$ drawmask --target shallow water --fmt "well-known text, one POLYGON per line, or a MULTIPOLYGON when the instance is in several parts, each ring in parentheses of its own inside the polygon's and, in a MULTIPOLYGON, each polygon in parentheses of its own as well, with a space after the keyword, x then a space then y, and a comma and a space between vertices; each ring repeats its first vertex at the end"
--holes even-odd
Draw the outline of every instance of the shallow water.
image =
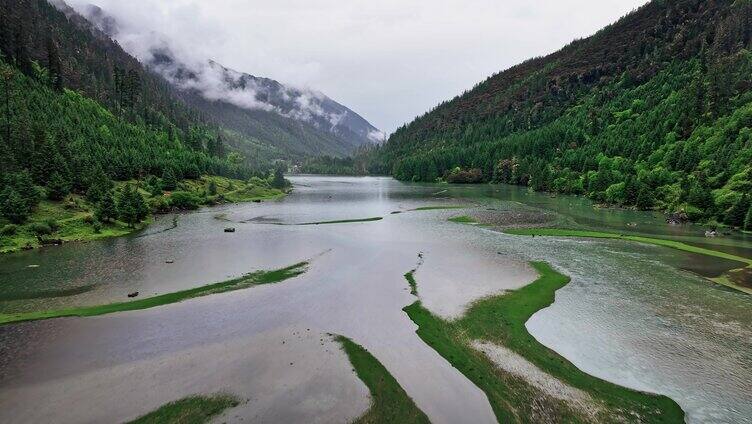
MULTIPOLYGON (((584 370, 617 383, 670 395, 686 409, 689 422, 749 422, 752 415, 752 310, 749 296, 724 291, 677 267, 695 267, 715 274, 728 266, 718 261, 653 246, 616 242, 506 236, 483 228, 449 223, 446 218, 466 212, 455 210, 409 211, 422 206, 466 204, 476 208, 520 208, 519 202, 559 211, 562 220, 577 220, 587 209, 582 199, 531 197, 520 190, 485 186, 453 187, 403 184, 386 178, 294 177, 295 192, 283 200, 258 204, 230 205, 178 216, 178 226, 172 230, 172 216, 163 217, 143 233, 130 237, 0 256, 0 313, 125 300, 127 292, 164 293, 238 276, 254 270, 278 268, 311 258, 311 269, 301 277, 278 284, 201 298, 159 308, 84 319, 62 319, 0 327, 0 422, 95 422, 131 419, 166 402, 195 393, 229 391, 249 400, 220 420, 263 422, 347 422, 368 408, 367 392, 328 333, 344 334, 365 347, 386 366, 434 423, 495 421, 486 396, 417 337, 415 327, 401 309, 415 300, 402 274, 415 268, 421 300, 430 310, 447 318, 456 318, 473 299, 521 286, 536 278, 526 261, 547 260, 574 280, 557 294, 556 304, 536 314, 527 325, 533 335, 584 370), (274 225, 375 217, 384 216, 383 221, 310 226, 274 225), (228 225, 237 228, 235 233, 222 232, 228 225), (55 290, 67 296, 50 297, 55 290)), ((746 240, 738 237, 717 240, 728 248, 747 250, 746 240)), ((671 228, 676 237, 699 240, 695 228, 671 228)), ((661 224, 651 216, 642 219, 659 229, 661 224)))

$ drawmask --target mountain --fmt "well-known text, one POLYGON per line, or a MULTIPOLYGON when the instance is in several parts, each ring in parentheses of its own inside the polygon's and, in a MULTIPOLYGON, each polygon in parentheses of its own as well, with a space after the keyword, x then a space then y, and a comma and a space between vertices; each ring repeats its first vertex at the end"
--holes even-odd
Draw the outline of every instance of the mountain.
POLYGON ((493 181, 524 185, 536 190, 588 195, 598 202, 648 209, 656 208, 698 220, 721 221, 737 226, 752 194, 752 5, 749 0, 654 0, 590 37, 575 42, 550 55, 529 60, 488 78, 468 91, 440 105, 395 132, 384 146, 371 156, 370 172, 390 173, 401 180, 493 181))
POLYGON ((384 134, 358 114, 321 93, 313 90, 291 87, 271 79, 258 77, 230 69, 214 61, 196 57, 192 54, 175 48, 170 40, 159 34, 132 28, 116 19, 97 6, 87 5, 80 10, 84 17, 103 33, 115 40, 121 41, 124 48, 140 60, 150 70, 164 78, 180 91, 182 99, 220 125, 261 142, 278 148, 294 157, 325 155, 347 156, 363 145, 381 142, 384 134))

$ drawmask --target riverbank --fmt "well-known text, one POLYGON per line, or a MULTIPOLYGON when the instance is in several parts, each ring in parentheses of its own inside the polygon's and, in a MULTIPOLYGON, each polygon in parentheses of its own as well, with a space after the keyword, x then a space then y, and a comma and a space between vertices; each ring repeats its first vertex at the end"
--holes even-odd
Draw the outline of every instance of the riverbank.
POLYGON ((573 237, 604 239, 616 239, 655 245, 674 249, 738 262, 744 266, 730 271, 719 277, 708 279, 714 282, 747 294, 752 294, 752 287, 742 285, 741 279, 752 270, 752 259, 714 250, 703 248, 672 240, 641 236, 596 231, 553 228, 514 228, 504 230, 505 233, 515 235, 573 237))
POLYGON ((557 272, 544 262, 532 262, 540 276, 536 281, 520 289, 480 300, 471 306, 463 317, 453 321, 446 321, 431 313, 418 301, 403 309, 418 327, 417 335, 486 393, 499 422, 622 422, 636 420, 646 422, 684 423, 684 411, 669 397, 640 392, 613 384, 584 373, 560 355, 544 346, 528 333, 525 324, 532 315, 553 303, 556 291, 568 284, 569 278, 557 272), (505 350, 513 352, 524 360, 524 365, 507 366, 499 361, 509 361, 510 355, 504 355, 505 350), (536 370, 533 375, 518 370, 536 370), (563 388, 551 391, 550 386, 563 388), (540 375, 548 380, 541 383, 540 375))
POLYGON ((134 184, 150 209, 150 214, 138 224, 129 225, 119 220, 98 221, 95 216, 96 205, 88 201, 84 195, 71 194, 61 201, 43 200, 38 206, 26 223, 17 226, 6 222, 0 222, 0 253, 7 253, 38 248, 47 245, 57 245, 70 242, 85 242, 130 234, 141 230, 151 223, 155 214, 227 203, 254 202, 273 200, 285 196, 286 191, 271 187, 268 181, 256 178, 246 181, 214 176, 204 176, 198 179, 180 181, 174 191, 158 191, 150 190, 146 181, 136 181, 118 182, 115 187, 116 191, 128 184, 134 184))
POLYGON ((31 312, 11 314, 0 314, 0 325, 19 322, 65 317, 88 317, 126 311, 141 310, 183 301, 188 299, 242 289, 257 285, 270 284, 279 282, 296 277, 304 273, 307 269, 309 262, 305 261, 287 267, 271 271, 258 271, 247 274, 242 277, 189 289, 126 302, 122 302, 100 305, 57 310, 31 312))

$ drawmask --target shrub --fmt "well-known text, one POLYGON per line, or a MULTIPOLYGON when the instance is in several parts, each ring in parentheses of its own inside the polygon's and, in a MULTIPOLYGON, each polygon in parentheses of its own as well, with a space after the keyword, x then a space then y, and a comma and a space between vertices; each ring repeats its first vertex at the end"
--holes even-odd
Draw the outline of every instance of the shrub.
POLYGON ((102 223, 98 221, 94 221, 92 225, 94 233, 96 234, 100 234, 102 229, 102 223))
POLYGON ((468 170, 464 170, 458 167, 457 167, 452 170, 446 175, 446 181, 450 183, 461 184, 468 184, 479 183, 483 181, 483 174, 481 169, 476 168, 468 170))
POLYGON ((14 224, 8 224, 0 228, 0 236, 11 236, 16 234, 18 229, 18 226, 14 224))
POLYGON ((60 226, 59 227, 59 223, 55 220, 51 218, 45 220, 45 224, 50 228, 52 232, 54 232, 58 230, 60 226))
POLYGON ((46 223, 45 223, 38 222, 31 225, 31 229, 35 234, 40 235, 48 235, 52 234, 53 231, 51 227, 46 223))
POLYGON ((177 191, 172 193, 169 199, 169 203, 171 207, 180 210, 193 210, 198 208, 200 203, 200 198, 192 193, 183 191, 177 191))

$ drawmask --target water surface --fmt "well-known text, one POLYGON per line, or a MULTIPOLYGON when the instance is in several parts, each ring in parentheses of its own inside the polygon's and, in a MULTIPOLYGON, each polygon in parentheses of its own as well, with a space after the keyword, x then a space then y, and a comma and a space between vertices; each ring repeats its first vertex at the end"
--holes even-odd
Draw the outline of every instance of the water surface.
POLYGON ((220 419, 231 422, 347 422, 368 408, 367 392, 328 333, 344 334, 362 345, 384 364, 433 423, 494 422, 486 396, 417 337, 414 326, 401 309, 414 301, 403 275, 415 267, 420 296, 427 308, 448 319, 457 317, 474 299, 525 285, 536 277, 526 262, 545 259, 574 280, 557 294, 557 303, 535 315, 527 325, 533 335, 589 373, 631 387, 669 395, 683 406, 690 422, 752 422, 752 310, 748 296, 722 290, 682 267, 718 274, 729 266, 717 260, 654 246, 620 242, 507 236, 487 229, 448 222, 450 216, 493 209, 511 211, 544 208, 566 222, 617 229, 636 221, 638 230, 746 251, 748 241, 740 236, 705 241, 697 227, 668 227, 651 214, 593 209, 584 199, 533 195, 513 187, 403 184, 388 178, 294 177, 295 193, 280 201, 225 206, 179 215, 177 228, 172 229, 173 216, 162 217, 146 231, 129 237, 0 256, 0 312, 36 310, 125 300, 127 292, 138 291, 144 295, 169 292, 235 277, 257 269, 274 269, 311 258, 310 272, 287 282, 191 300, 158 308, 84 319, 70 318, 0 327, 0 422, 86 422, 119 421, 133 418, 169 401, 195 393, 230 391, 248 400, 220 419), (299 226, 293 224, 383 216, 384 220, 364 223, 299 226), (410 211, 420 206, 467 205, 469 210, 410 211), (236 227, 236 233, 224 233, 226 226, 236 227))

